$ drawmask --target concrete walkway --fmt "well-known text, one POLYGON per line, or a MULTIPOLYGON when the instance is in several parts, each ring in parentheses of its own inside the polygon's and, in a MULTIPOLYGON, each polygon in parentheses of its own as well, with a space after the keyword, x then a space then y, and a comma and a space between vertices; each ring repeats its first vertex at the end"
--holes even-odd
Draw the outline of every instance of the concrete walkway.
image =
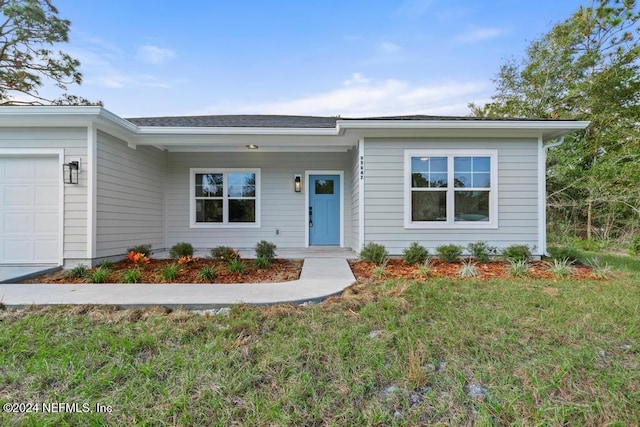
POLYGON ((115 305, 126 308, 159 305, 174 308, 180 307, 197 310, 225 307, 242 303, 257 305, 267 305, 281 303, 298 304, 309 301, 321 301, 327 297, 341 293, 344 289, 353 283, 355 279, 345 258, 319 258, 309 257, 305 259, 300 279, 295 281, 276 283, 246 284, 81 284, 0 284, 0 302, 6 306, 23 307, 34 305, 91 304, 106 305, 115 305))

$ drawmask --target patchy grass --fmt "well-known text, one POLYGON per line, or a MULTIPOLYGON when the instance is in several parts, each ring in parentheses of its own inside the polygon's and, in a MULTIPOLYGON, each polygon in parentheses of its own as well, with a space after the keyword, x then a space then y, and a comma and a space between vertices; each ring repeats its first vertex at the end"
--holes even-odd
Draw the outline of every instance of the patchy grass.
POLYGON ((356 283, 342 295, 315 306, 235 307, 226 315, 203 316, 185 311, 170 312, 160 308, 121 310, 109 307, 67 307, 0 310, 0 402, 61 402, 112 405, 113 413, 2 414, 1 425, 410 425, 431 424, 458 425, 640 425, 640 274, 628 273, 609 281, 536 280, 522 279, 480 281, 472 279, 384 280, 356 283))

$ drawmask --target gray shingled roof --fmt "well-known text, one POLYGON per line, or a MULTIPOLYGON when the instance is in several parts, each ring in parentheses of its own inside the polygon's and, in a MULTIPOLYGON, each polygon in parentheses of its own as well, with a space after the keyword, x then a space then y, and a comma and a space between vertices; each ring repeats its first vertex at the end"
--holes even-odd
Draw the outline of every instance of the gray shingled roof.
POLYGON ((548 121, 548 119, 497 118, 442 116, 416 115, 356 118, 309 116, 281 115, 210 115, 206 116, 182 116, 126 118, 130 122, 139 126, 164 127, 251 127, 274 128, 336 128, 336 120, 365 120, 378 121, 385 120, 408 121, 420 120, 429 121, 455 120, 466 121, 548 121))

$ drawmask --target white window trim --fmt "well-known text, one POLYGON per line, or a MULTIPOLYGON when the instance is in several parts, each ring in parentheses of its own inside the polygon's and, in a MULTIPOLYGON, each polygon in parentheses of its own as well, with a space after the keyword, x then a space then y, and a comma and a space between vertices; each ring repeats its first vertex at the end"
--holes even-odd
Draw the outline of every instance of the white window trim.
POLYGON ((404 229, 498 229, 498 150, 472 150, 462 149, 458 150, 444 149, 440 150, 430 149, 423 150, 405 150, 404 177, 404 229), (454 189, 453 184, 447 188, 447 222, 412 221, 411 216, 412 211, 411 200, 411 157, 448 157, 448 182, 453 183, 453 157, 490 157, 491 170, 490 175, 491 183, 490 190, 489 215, 490 221, 486 222, 466 221, 455 221, 452 209, 454 205, 454 189))
MULTIPOLYGON (((189 200, 190 207, 189 211, 190 219, 190 228, 261 228, 261 168, 190 168, 190 187, 189 192, 190 202, 189 200), (195 220, 196 203, 195 190, 195 175, 204 173, 212 174, 215 173, 254 173, 256 177, 256 210, 255 214, 256 220, 254 223, 200 223, 195 220)), ((225 195, 223 204, 228 210, 228 196, 225 195)), ((227 195, 227 183, 225 180, 225 185, 224 194, 227 195)))

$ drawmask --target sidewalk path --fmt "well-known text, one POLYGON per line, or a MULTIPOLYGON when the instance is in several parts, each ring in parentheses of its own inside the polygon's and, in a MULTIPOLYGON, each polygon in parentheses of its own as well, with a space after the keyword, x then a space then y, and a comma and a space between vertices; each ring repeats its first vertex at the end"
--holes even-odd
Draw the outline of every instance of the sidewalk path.
POLYGON ((67 284, 0 284, 0 302, 6 306, 15 306, 77 304, 117 305, 124 308, 161 305, 173 308, 181 307, 198 310, 223 307, 243 303, 257 305, 267 305, 281 303, 297 304, 309 301, 320 301, 329 296, 339 294, 356 280, 345 258, 305 258, 300 280, 277 283, 243 284, 67 284))

